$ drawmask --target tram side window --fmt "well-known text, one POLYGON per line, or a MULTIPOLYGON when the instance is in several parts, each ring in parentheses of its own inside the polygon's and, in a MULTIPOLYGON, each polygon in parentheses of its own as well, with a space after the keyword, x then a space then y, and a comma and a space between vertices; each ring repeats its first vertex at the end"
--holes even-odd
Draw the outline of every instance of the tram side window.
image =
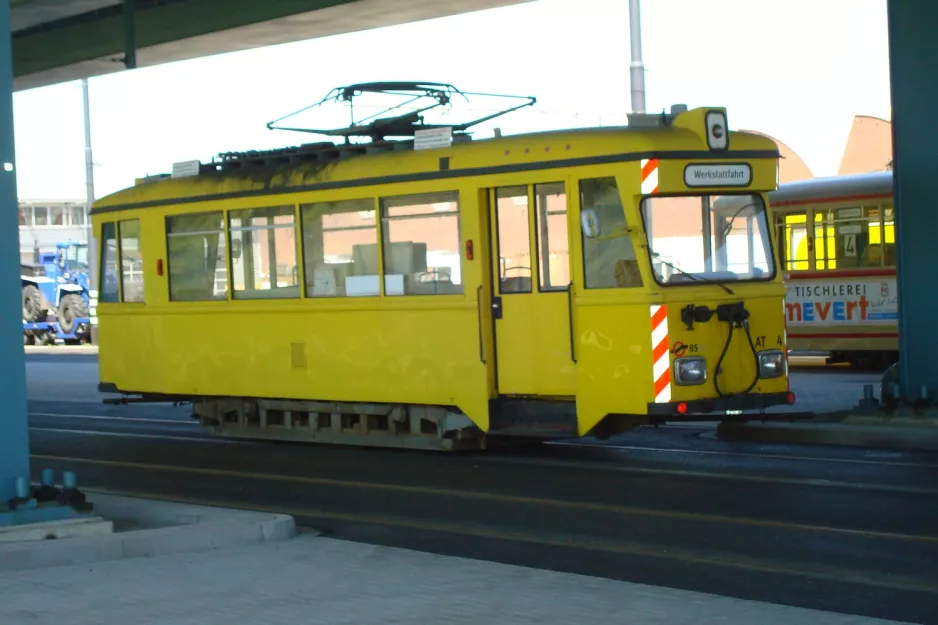
POLYGON ((821 210, 815 210, 813 214, 814 216, 814 231, 813 235, 814 251, 814 270, 837 269, 837 264, 836 235, 833 222, 828 223, 826 212, 821 210))
POLYGON ((140 219, 118 221, 118 231, 121 266, 120 272, 121 278, 121 289, 122 301, 128 303, 140 303, 144 301, 144 285, 143 262, 140 243, 140 219))
POLYGON ((614 177, 581 180, 579 184, 581 211, 582 248, 585 284, 587 289, 641 287, 643 283, 633 243, 631 239, 620 194, 614 177))
POLYGON ((824 211, 819 210, 815 212, 815 251, 817 269, 854 268, 874 268, 883 266, 884 248, 884 235, 882 221, 882 210, 878 207, 848 207, 824 211))
POLYGON ((380 276, 377 251, 377 224, 374 198, 331 202, 325 202, 301 206, 305 285, 307 297, 379 296, 380 292, 380 276))
POLYGON ((566 192, 564 182, 535 185, 536 215, 538 254, 539 287, 543 291, 566 290, 570 282, 566 192))
POLYGON ((227 300, 227 256, 223 213, 219 211, 211 213, 180 215, 167 218, 169 292, 171 301, 227 300))
POLYGON ((781 222, 778 235, 780 252, 780 259, 784 271, 797 271, 809 269, 809 244, 806 212, 798 213, 786 213, 779 216, 781 222))
POLYGON ((884 220, 882 234, 882 251, 885 267, 896 267, 895 242, 895 224, 894 209, 886 205, 883 209, 884 220))
POLYGON ((289 206, 230 211, 229 218, 231 245, 231 265, 233 296, 237 299, 258 299, 297 298, 300 294, 298 271, 295 219, 294 207, 289 206))
POLYGON ((116 223, 111 222, 102 224, 101 235, 101 262, 99 276, 99 302, 115 303, 119 301, 119 287, 117 267, 117 248, 116 223))
POLYGON ((429 295, 462 293, 459 215, 458 192, 444 192, 385 198, 381 200, 383 227, 383 254, 385 295, 429 295))

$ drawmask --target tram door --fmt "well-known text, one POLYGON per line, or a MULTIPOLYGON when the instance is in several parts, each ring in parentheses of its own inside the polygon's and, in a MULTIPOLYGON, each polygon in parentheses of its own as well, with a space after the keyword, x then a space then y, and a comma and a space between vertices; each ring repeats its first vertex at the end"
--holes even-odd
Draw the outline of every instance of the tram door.
POLYGON ((493 291, 492 312, 494 323, 497 389, 501 395, 575 396, 576 372, 571 350, 570 299, 571 270, 567 202, 565 182, 494 188, 490 190, 489 205, 491 210, 493 291))

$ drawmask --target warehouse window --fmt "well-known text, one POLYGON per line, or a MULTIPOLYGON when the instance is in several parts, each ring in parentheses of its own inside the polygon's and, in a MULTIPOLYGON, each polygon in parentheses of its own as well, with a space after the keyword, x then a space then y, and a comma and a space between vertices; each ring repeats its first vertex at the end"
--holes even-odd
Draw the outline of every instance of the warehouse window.
POLYGON ((297 249, 294 207, 289 206, 231 211, 229 215, 231 246, 231 273, 235 299, 249 299, 297 298, 300 294, 297 259, 297 249))
POLYGON ((168 270, 170 301, 182 301, 227 300, 227 280, 226 243, 223 212, 219 211, 211 213, 182 215, 167 218, 168 270))
POLYGON ((133 219, 118 222, 119 251, 121 260, 121 301, 131 303, 139 303, 144 301, 144 281, 142 256, 140 246, 140 219, 133 219))
POLYGON ((374 199, 357 199, 352 200, 311 204, 301 207, 304 267, 306 294, 313 297, 373 296, 380 295, 377 249, 377 225, 374 199))
POLYGON ((48 207, 44 206, 33 206, 34 221, 34 225, 39 226, 43 226, 50 225, 49 218, 48 207))
POLYGON ((382 200, 384 278, 386 295, 462 294, 458 192, 446 192, 386 198, 382 200))

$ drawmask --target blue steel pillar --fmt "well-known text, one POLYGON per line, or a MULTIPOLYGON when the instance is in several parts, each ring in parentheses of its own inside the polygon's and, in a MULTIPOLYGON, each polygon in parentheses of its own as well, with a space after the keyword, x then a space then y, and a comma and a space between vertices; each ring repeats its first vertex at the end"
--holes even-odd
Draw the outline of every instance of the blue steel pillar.
POLYGON ((900 351, 899 371, 902 397, 911 401, 920 397, 924 387, 932 400, 938 398, 938 260, 935 254, 935 243, 938 238, 938 207, 936 203, 935 174, 938 169, 938 77, 935 73, 938 66, 938 3, 934 0, 887 0, 892 108, 892 125, 894 160, 894 190, 896 206, 900 351))
POLYGON ((21 287, 19 272, 19 227, 14 148, 10 14, 9 0, 0 0, 0 363, 0 480, 0 510, 15 494, 15 479, 21 478, 29 479, 28 425, 27 417, 25 363, 23 346, 21 287))

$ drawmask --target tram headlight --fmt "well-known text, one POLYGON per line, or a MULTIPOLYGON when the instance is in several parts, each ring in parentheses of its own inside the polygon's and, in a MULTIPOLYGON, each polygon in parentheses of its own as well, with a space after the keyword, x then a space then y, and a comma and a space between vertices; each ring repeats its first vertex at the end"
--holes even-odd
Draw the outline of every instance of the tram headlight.
POLYGON ((677 358, 673 364, 675 382, 679 385, 696 385, 703 384, 706 380, 707 375, 705 358, 700 357, 677 358))
POLYGON ((764 351, 759 353, 759 374, 760 378, 776 378, 785 375, 787 368, 787 363, 784 352, 780 350, 764 351))
POLYGON ((706 132, 708 147, 712 150, 724 150, 728 149, 728 128, 725 111, 714 110, 706 113, 705 118, 706 132))

